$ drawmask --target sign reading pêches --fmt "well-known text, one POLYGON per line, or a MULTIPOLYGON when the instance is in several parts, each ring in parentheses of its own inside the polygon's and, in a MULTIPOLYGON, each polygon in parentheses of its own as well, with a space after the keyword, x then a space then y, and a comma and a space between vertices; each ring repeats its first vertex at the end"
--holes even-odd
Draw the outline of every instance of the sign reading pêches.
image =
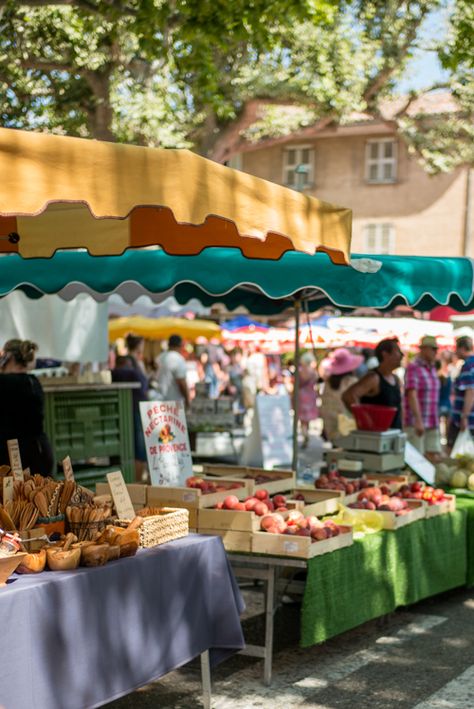
POLYGON ((149 470, 152 484, 163 486, 183 486, 188 476, 192 475, 192 460, 184 406, 182 402, 170 401, 140 402, 140 412, 145 441, 149 470))

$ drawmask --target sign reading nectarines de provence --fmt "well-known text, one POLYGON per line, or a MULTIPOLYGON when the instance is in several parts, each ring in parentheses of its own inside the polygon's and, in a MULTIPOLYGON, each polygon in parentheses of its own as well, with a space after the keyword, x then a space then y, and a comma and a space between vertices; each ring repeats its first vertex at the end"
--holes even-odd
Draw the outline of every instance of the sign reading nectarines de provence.
POLYGON ((140 402, 140 411, 145 441, 149 470, 152 484, 164 486, 184 486, 186 478, 192 474, 192 460, 184 406, 182 402, 170 401, 140 402))

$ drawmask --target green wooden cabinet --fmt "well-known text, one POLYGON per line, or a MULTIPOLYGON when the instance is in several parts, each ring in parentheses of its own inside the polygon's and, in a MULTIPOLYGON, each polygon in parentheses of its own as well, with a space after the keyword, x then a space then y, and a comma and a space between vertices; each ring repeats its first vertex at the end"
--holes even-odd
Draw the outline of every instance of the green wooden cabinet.
POLYGON ((104 479, 107 471, 121 469, 127 482, 134 482, 134 450, 132 396, 133 385, 119 384, 117 385, 93 385, 44 387, 45 397, 45 428, 52 445, 56 464, 69 454, 74 468, 76 480, 88 487, 104 479), (108 460, 104 466, 104 458, 108 460))

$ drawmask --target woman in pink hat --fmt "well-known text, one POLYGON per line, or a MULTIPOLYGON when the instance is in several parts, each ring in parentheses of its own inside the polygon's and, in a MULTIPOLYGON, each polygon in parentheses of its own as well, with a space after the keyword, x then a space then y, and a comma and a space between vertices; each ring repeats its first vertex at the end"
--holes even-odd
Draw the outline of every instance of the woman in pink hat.
POLYGON ((341 413, 347 416, 348 412, 342 400, 342 394, 358 380, 354 373, 362 363, 364 359, 362 355, 355 355, 345 348, 340 348, 333 351, 326 359, 321 362, 320 369, 324 373, 325 381, 322 394, 321 413, 324 424, 324 432, 328 440, 332 440, 338 436, 338 417, 341 413))

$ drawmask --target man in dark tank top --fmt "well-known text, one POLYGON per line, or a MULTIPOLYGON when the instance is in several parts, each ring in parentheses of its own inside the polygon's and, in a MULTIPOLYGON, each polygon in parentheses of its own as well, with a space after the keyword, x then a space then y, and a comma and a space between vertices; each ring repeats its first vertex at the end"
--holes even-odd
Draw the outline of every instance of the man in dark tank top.
POLYGON ((375 369, 370 371, 345 391, 342 398, 349 411, 352 404, 364 403, 395 407, 397 411, 390 428, 402 429, 402 404, 401 385, 399 379, 394 373, 400 366, 403 355, 397 338, 381 340, 375 349, 375 354, 380 365, 375 369))

